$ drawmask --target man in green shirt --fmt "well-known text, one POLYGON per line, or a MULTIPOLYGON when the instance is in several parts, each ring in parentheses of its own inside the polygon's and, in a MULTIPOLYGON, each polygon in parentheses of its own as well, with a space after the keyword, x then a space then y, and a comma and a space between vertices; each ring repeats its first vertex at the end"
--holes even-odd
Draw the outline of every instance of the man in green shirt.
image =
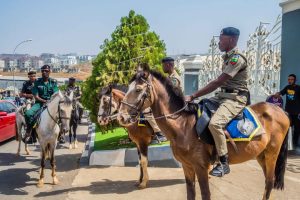
MULTIPOLYGON (((26 135, 25 140, 27 142, 29 141, 34 123, 34 116, 36 112, 38 112, 39 109, 50 100, 52 95, 59 90, 57 85, 57 81, 56 80, 49 77, 50 73, 50 67, 49 65, 45 65, 41 67, 42 77, 43 78, 39 78, 35 81, 34 86, 32 89, 32 93, 35 99, 35 103, 30 109, 25 112, 25 118, 27 125, 26 135)), ((32 134, 33 138, 33 140, 36 140, 34 134, 32 134)))

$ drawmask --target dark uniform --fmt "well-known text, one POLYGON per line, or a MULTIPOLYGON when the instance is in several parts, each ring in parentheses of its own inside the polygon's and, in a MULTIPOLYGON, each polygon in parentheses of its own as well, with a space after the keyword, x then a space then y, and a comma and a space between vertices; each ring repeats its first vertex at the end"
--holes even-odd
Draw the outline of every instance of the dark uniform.
POLYGON ((32 89, 34 85, 34 82, 31 82, 29 79, 27 82, 26 80, 23 84, 21 92, 27 94, 32 94, 32 89))
MULTIPOLYGON (((32 89, 32 93, 34 96, 37 95, 41 98, 45 100, 50 100, 51 96, 56 92, 59 90, 57 86, 57 82, 55 79, 49 78, 47 83, 46 84, 43 80, 43 78, 40 78, 35 81, 34 86, 32 89)), ((25 112, 25 117, 27 125, 32 126, 34 122, 33 119, 34 114, 43 106, 43 103, 37 100, 36 100, 35 104, 31 107, 31 109, 25 112)))
MULTIPOLYGON (((79 101, 81 97, 82 94, 80 86, 74 85, 70 85, 72 84, 68 85, 67 90, 72 91, 73 91, 74 99, 76 101, 74 101, 78 107, 79 121, 81 121, 82 116, 83 112, 83 108, 84 109, 82 105, 79 101)), ((73 77, 69 78, 69 81, 73 81, 77 80, 73 77)))

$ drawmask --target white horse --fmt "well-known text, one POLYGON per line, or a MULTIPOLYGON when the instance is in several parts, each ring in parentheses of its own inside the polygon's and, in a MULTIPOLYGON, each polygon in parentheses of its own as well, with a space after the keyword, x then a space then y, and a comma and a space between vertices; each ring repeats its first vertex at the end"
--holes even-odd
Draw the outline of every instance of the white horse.
MULTIPOLYGON (((18 108, 17 112, 16 113, 16 139, 18 142, 18 147, 17 154, 19 157, 20 153, 22 140, 23 137, 25 137, 26 129, 26 123, 24 115, 26 110, 29 110, 31 107, 32 101, 30 100, 26 100, 25 104, 18 108)), ((31 154, 30 153, 27 143, 25 143, 25 150, 27 155, 31 154)))
POLYGON ((52 95, 51 99, 47 105, 47 107, 41 114, 40 120, 39 124, 35 127, 38 138, 41 148, 41 163, 40 178, 37 185, 38 187, 42 187, 44 184, 44 176, 45 160, 49 159, 51 164, 52 172, 53 183, 54 185, 58 184, 58 180, 56 176, 56 167, 54 153, 57 144, 57 140, 60 130, 59 124, 61 123, 61 127, 65 133, 69 130, 69 123, 71 115, 72 108, 73 92, 62 94, 60 91, 52 95))

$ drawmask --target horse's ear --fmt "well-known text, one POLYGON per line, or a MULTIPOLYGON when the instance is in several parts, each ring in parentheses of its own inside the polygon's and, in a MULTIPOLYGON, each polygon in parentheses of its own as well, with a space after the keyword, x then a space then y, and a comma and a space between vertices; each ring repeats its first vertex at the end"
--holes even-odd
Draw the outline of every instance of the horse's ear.
POLYGON ((113 98, 117 100, 118 101, 122 101, 124 99, 125 93, 121 91, 115 90, 113 88, 112 93, 113 98))

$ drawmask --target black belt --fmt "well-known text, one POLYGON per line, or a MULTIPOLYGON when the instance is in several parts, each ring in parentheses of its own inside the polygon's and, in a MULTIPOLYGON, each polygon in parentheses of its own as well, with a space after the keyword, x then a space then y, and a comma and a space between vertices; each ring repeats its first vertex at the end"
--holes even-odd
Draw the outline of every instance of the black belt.
POLYGON ((248 96, 248 93, 250 92, 241 90, 226 88, 221 88, 221 92, 228 93, 236 93, 239 94, 237 95, 248 96))

